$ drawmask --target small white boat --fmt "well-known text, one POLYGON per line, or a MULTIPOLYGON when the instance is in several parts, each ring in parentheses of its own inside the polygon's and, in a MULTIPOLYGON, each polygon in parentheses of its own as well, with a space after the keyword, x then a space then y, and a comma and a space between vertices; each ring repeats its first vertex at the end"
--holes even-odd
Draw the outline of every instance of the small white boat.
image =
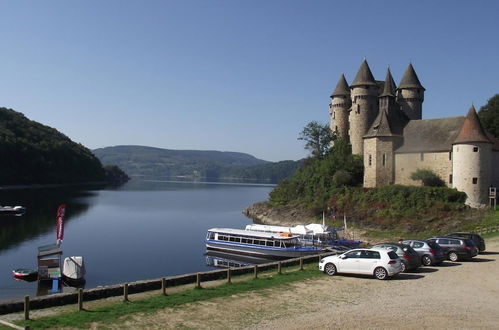
POLYGON ((79 256, 73 256, 71 257, 65 257, 63 264, 63 269, 62 273, 64 282, 68 284, 80 284, 85 281, 84 277, 86 272, 83 257, 79 256))
POLYGON ((0 206, 0 214, 7 215, 14 215, 18 216, 23 215, 26 211, 26 207, 22 206, 0 206))

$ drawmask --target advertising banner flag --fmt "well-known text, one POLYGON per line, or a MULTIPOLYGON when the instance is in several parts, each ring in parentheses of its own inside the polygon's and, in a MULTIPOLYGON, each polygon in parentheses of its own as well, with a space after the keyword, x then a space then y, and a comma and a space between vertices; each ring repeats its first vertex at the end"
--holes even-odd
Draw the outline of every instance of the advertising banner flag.
POLYGON ((59 246, 62 242, 64 237, 64 224, 65 206, 66 205, 62 204, 58 207, 56 219, 56 235, 57 243, 59 246))

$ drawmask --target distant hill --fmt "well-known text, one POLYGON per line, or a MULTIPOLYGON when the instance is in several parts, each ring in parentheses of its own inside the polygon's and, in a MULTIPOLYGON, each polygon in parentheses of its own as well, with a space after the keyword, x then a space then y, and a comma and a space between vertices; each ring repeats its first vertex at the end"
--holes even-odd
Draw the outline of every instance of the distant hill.
POLYGON ((93 155, 91 151, 82 145, 74 142, 69 138, 55 129, 28 119, 23 114, 10 109, 0 107, 0 184, 36 184, 71 183, 81 182, 100 181, 105 181, 105 172, 99 160, 93 155))
POLYGON ((222 180, 268 182, 277 182, 293 174, 296 169, 300 166, 301 162, 288 161, 273 163, 256 158, 248 154, 236 152, 187 150, 174 150, 142 146, 115 146, 93 150, 94 154, 100 159, 103 164, 116 164, 130 176, 139 178, 165 180, 183 179, 188 180, 222 180))

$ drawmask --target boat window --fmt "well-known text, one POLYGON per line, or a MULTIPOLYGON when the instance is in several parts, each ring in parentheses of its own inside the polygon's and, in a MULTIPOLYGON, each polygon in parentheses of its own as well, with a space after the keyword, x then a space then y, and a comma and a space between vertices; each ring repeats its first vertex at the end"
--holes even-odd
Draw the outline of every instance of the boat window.
POLYGON ((274 246, 274 243, 271 241, 266 241, 266 246, 274 246))
POLYGON ((232 236, 230 236, 229 239, 229 241, 233 242, 236 241, 236 238, 232 236))
POLYGON ((241 241, 243 243, 250 243, 248 241, 250 240, 246 238, 242 238, 241 241))
POLYGON ((224 241, 228 241, 228 236, 222 235, 219 234, 218 237, 219 240, 224 241))

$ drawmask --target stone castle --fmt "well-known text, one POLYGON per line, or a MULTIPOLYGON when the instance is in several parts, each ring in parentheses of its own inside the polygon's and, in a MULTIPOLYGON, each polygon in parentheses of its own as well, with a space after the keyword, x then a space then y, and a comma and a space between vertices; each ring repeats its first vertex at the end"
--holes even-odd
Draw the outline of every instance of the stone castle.
POLYGON ((375 187, 392 184, 417 185, 422 184, 410 178, 412 173, 419 169, 428 169, 438 175, 447 185, 467 194, 467 204, 473 207, 480 207, 489 204, 489 187, 499 187, 499 140, 484 130, 472 105, 466 116, 422 120, 422 108, 425 91, 411 63, 409 65, 397 87, 388 68, 385 81, 376 81, 365 59, 349 87, 344 75, 341 76, 331 97, 329 108, 331 129, 343 139, 350 142, 353 154, 362 155, 364 160, 364 187, 375 187))

